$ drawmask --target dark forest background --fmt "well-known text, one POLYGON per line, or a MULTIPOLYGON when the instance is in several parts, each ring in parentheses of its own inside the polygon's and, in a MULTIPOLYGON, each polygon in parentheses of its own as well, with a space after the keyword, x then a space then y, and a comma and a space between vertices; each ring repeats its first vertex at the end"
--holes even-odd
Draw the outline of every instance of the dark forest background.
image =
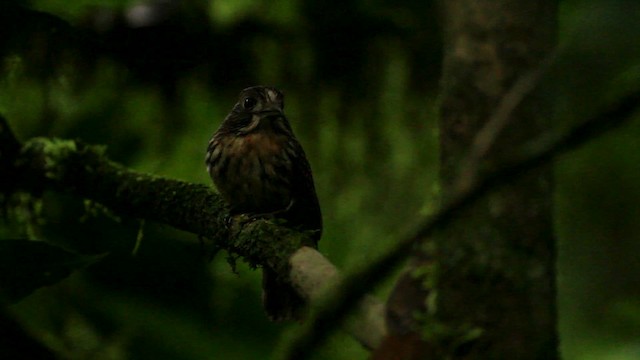
MULTIPOLYGON (((319 249, 343 270, 359 266, 397 239, 401 231, 435 210, 439 193, 437 133, 438 95, 442 53, 441 21, 436 1, 281 0, 95 1, 32 0, 0 4, 0 110, 21 140, 39 136, 77 139, 106 146, 108 157, 137 170, 198 183, 210 183, 203 164, 207 141, 232 106, 240 89, 256 84, 273 85, 285 92, 286 111, 312 165, 326 225, 319 249)), ((239 262, 234 274, 222 252, 210 262, 196 236, 157 224, 118 216, 93 203, 58 193, 45 192, 41 198, 29 194, 2 199, 7 211, 0 225, 0 239, 42 239, 85 254, 107 254, 102 260, 55 285, 41 289, 8 308, 8 313, 33 337, 66 359, 261 359, 277 352, 298 325, 269 323, 260 305, 260 275, 239 262)), ((638 359, 640 350, 640 122, 636 121, 556 161, 555 225, 558 238, 558 303, 561 350, 565 359, 638 359)), ((558 57, 542 83, 545 95, 552 100, 553 127, 565 128, 590 115, 626 91, 640 86, 640 4, 636 0, 561 1, 558 57)), ((315 359, 364 359, 367 353, 343 332, 337 332, 315 359)), ((385 299, 393 281, 377 291, 385 299)))

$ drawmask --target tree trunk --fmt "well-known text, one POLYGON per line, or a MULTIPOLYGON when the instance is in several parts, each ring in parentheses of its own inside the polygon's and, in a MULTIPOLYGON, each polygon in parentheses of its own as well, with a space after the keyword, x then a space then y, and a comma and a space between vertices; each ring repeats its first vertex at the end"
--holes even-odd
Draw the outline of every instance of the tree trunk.
MULTIPOLYGON (((373 357, 379 359, 437 359, 442 358, 485 359, 556 359, 557 351, 554 235, 552 231, 552 174, 550 165, 534 170, 476 203, 434 240, 435 247, 420 249, 408 273, 398 283, 388 303, 388 323, 391 334, 373 357)), ((445 54, 442 81, 442 99, 440 123, 441 178, 444 201, 453 196, 460 169, 478 131, 485 125, 515 81, 539 66, 556 44, 557 2, 550 0, 517 1, 513 0, 451 0, 442 3, 445 22, 445 54)), ((545 115, 538 99, 530 97, 511 114, 511 121, 482 160, 487 164, 497 164, 523 143, 545 131, 545 115)))

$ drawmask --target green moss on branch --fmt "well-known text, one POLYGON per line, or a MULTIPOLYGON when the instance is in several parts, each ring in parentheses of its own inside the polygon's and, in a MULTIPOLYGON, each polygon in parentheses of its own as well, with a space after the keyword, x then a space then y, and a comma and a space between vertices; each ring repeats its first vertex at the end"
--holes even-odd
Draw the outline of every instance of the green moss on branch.
POLYGON ((104 147, 88 145, 78 141, 44 138, 34 138, 25 143, 16 159, 12 161, 20 189, 26 191, 55 190, 74 194, 80 197, 103 204, 120 215, 160 222, 210 239, 216 248, 225 249, 233 255, 241 257, 254 268, 265 264, 280 274, 288 274, 288 259, 307 239, 307 235, 266 220, 248 221, 232 221, 232 227, 228 226, 229 211, 222 199, 210 186, 191 183, 133 171, 109 160, 106 156, 104 147))

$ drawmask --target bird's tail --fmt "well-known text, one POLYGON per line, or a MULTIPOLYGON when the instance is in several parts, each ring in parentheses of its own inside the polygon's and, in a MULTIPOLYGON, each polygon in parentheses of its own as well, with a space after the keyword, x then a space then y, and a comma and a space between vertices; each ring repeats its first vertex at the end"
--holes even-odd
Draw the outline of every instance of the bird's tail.
POLYGON ((279 278, 277 274, 268 268, 263 268, 263 293, 262 298, 265 311, 271 321, 300 320, 302 318, 305 301, 300 297, 290 284, 279 278))

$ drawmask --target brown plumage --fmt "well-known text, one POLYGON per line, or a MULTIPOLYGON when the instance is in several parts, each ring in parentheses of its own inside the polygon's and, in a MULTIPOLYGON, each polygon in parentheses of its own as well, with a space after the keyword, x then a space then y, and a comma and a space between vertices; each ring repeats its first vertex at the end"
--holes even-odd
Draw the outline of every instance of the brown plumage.
MULTIPOLYGON (((207 169, 219 192, 230 206, 232 215, 245 214, 252 216, 272 216, 286 220, 289 226, 314 232, 312 243, 307 245, 316 247, 322 231, 322 218, 310 167, 302 148, 296 139, 284 114, 284 100, 281 92, 272 87, 256 86, 242 90, 238 101, 224 120, 209 142, 206 158, 207 169)), ((273 320, 284 320, 298 317, 303 301, 289 284, 279 279, 273 271, 265 267, 263 271, 263 303, 268 316, 273 320)))

